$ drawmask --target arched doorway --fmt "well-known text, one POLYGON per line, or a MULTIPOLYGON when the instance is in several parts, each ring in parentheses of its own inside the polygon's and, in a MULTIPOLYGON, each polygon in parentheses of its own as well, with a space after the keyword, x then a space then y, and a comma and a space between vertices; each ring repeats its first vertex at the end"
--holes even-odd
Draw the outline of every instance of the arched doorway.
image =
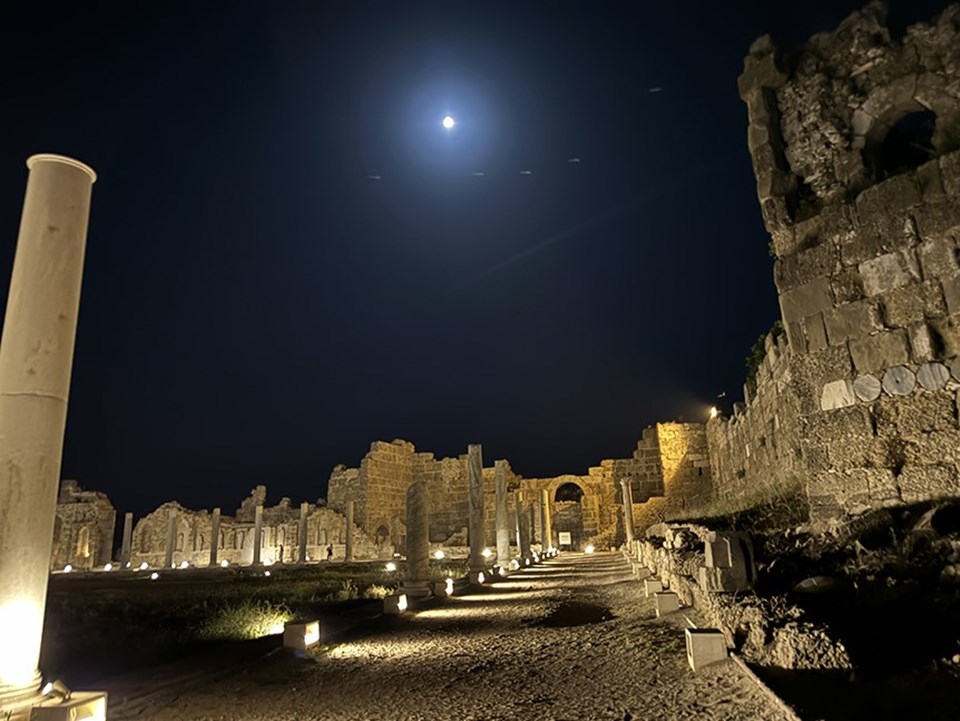
POLYGON ((582 501, 584 496, 584 491, 579 484, 571 481, 562 484, 555 491, 553 501, 553 530, 560 550, 579 550, 584 542, 584 530, 582 501))

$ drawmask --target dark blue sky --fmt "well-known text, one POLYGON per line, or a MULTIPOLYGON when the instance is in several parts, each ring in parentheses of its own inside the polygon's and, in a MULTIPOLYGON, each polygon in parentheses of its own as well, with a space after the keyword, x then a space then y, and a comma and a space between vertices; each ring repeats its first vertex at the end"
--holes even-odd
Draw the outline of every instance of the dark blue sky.
MULTIPOLYGON (((483 442, 486 462, 504 456, 525 476, 581 472, 602 458, 629 456, 644 426, 659 420, 700 420, 718 392, 739 398, 747 350, 779 315, 746 143, 746 114, 735 85, 751 40, 768 31, 786 45, 833 27, 860 3, 847 0, 758 1, 720 3, 360 3, 74 3, 68 8, 41 3, 6 11, 0 27, 0 114, 0 293, 6 295, 29 155, 38 151, 71 154, 97 169, 63 472, 109 494, 119 510, 143 512, 175 497, 190 506, 235 505, 256 482, 296 501, 324 496, 331 466, 358 463, 372 440, 402 437, 440 455, 457 455, 471 442, 483 442), (448 110, 460 123, 451 134, 438 125, 448 110)), ((891 3, 896 20, 926 18, 947 4, 938 0, 891 3)))

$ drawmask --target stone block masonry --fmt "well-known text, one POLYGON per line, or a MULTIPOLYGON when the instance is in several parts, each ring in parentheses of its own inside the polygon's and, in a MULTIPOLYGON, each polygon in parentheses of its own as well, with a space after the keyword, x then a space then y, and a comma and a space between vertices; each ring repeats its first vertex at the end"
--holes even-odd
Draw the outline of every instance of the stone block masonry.
POLYGON ((960 355, 960 247, 960 5, 951 5, 935 20, 913 26, 898 40, 886 29, 883 5, 874 2, 845 20, 835 32, 818 35, 788 61, 766 37, 752 46, 738 86, 749 113, 749 148, 753 159, 761 210, 777 256, 775 274, 787 344, 767 366, 768 376, 745 415, 710 426, 711 460, 719 488, 732 488, 731 478, 768 479, 766 492, 802 486, 814 527, 824 528, 867 509, 960 496, 960 468, 955 450, 960 444, 956 402, 960 378, 951 371, 960 355), (769 445, 773 436, 782 444, 778 450, 769 445))

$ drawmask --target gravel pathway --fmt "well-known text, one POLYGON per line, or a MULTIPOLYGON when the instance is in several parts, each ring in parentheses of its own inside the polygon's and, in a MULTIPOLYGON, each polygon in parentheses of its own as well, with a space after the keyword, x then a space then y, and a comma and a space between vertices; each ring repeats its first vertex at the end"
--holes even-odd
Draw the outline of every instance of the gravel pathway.
POLYGON ((566 554, 469 595, 452 598, 406 616, 387 620, 302 659, 281 652, 222 679, 153 698, 134 718, 150 721, 373 720, 454 720, 703 719, 783 720, 782 713, 730 660, 694 674, 686 664, 682 615, 655 620, 652 605, 618 553, 588 555, 566 554))

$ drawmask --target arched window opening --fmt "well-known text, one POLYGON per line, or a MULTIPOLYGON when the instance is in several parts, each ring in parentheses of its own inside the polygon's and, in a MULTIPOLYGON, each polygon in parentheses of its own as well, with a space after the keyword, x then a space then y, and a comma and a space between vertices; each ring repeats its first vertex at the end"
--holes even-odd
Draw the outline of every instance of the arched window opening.
POLYGON ((875 178, 879 181, 916 168, 937 156, 933 140, 936 130, 936 113, 927 109, 906 114, 890 128, 883 140, 875 150, 873 161, 875 178))
POLYGON ((562 484, 557 490, 555 494, 555 502, 580 502, 584 494, 582 488, 574 482, 562 484))
POLYGON ((85 526, 79 530, 77 544, 77 550, 76 554, 78 558, 86 559, 90 556, 89 545, 89 528, 85 526))

